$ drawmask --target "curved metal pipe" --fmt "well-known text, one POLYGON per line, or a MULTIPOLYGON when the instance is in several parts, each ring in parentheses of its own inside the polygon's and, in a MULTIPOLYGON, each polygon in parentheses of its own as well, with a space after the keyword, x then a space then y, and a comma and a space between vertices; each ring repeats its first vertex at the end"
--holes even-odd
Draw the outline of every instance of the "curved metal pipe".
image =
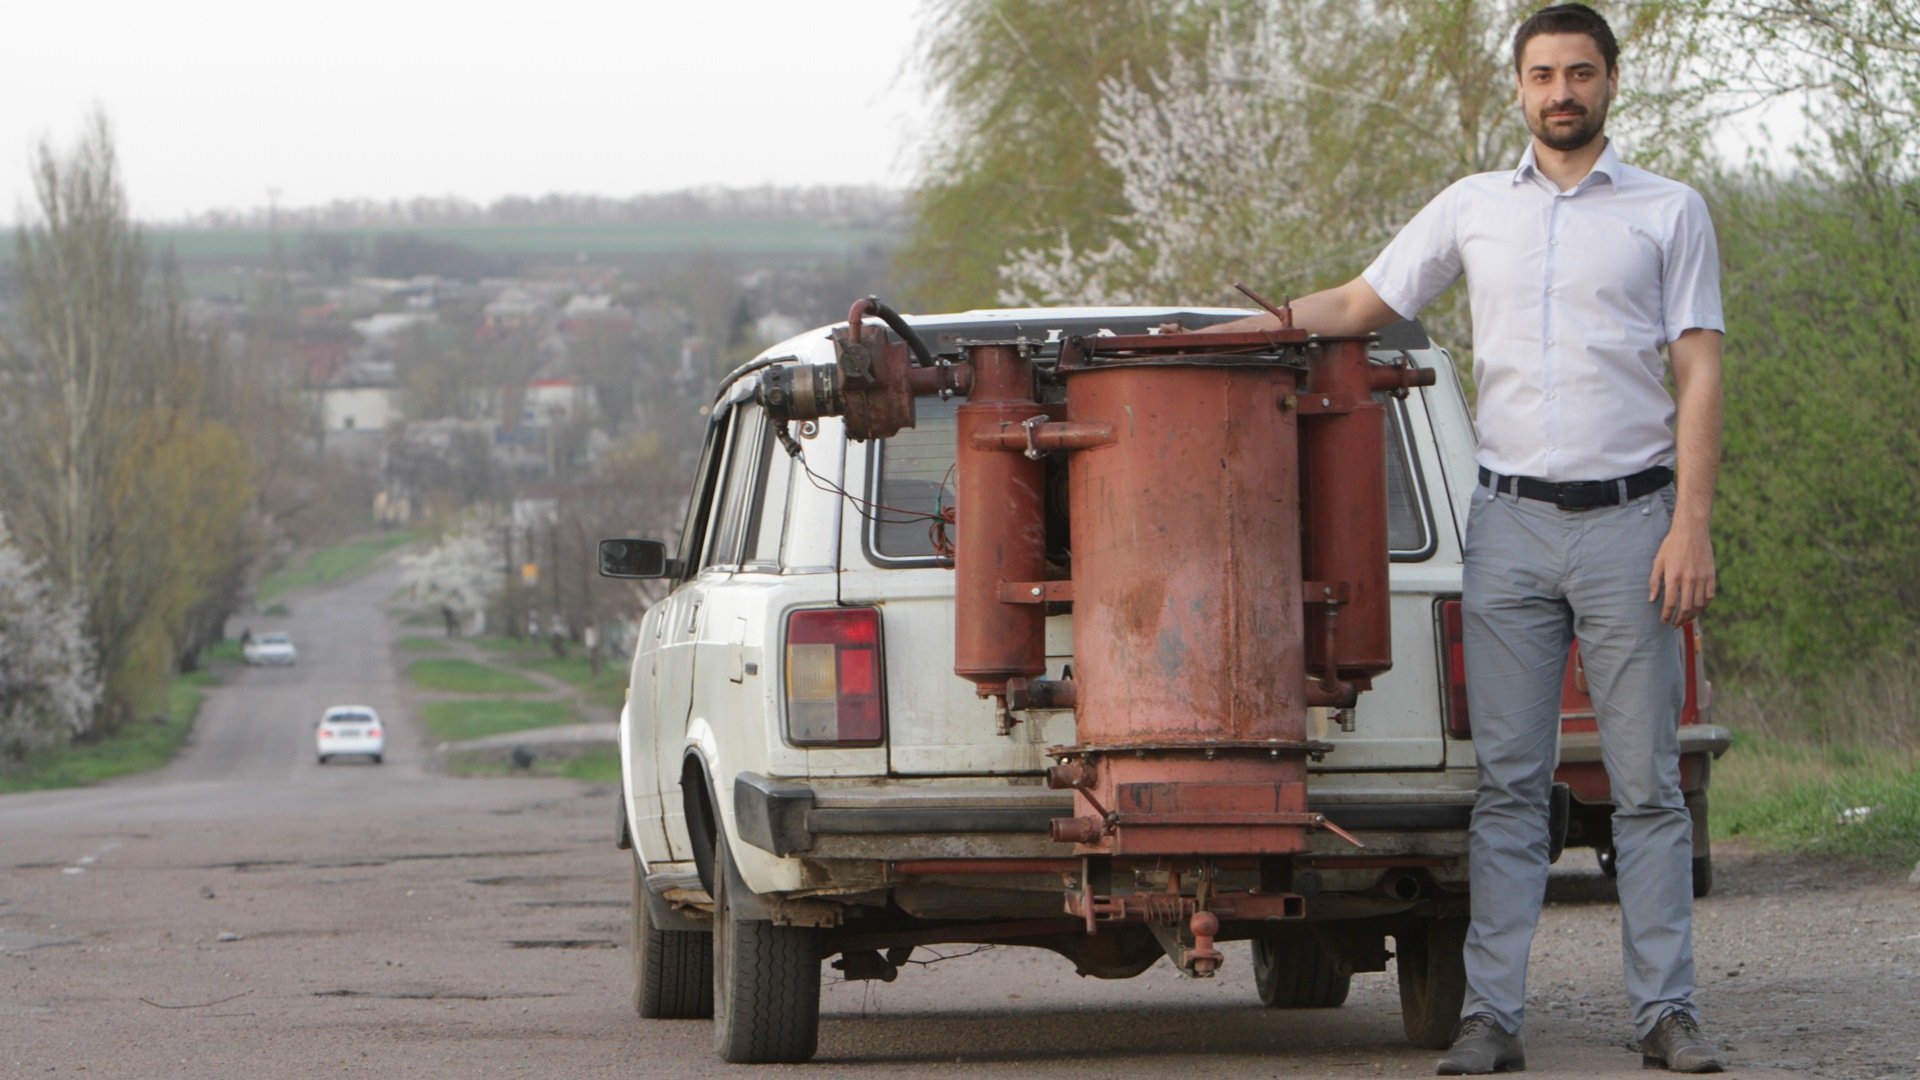
POLYGON ((850 326, 858 327, 868 312, 879 318, 905 342, 914 355, 920 366, 931 367, 936 365, 937 360, 914 329, 896 312, 877 297, 871 295, 854 302, 850 309, 848 320, 850 326))

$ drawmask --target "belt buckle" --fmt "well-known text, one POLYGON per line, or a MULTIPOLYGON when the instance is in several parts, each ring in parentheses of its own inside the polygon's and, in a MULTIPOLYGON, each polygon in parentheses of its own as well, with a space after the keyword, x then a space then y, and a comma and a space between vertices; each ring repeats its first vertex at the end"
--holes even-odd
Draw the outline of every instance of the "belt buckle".
POLYGON ((1585 510, 1614 504, 1617 500, 1614 496, 1615 481, 1576 481, 1562 483, 1556 486, 1554 501, 1559 508, 1565 510, 1585 510))

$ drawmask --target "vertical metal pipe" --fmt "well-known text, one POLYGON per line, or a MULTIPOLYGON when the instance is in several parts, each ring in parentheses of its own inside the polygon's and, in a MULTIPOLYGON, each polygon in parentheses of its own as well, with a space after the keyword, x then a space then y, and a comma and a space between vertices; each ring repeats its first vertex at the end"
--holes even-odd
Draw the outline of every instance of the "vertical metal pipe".
POLYGON ((1367 339, 1320 339, 1310 354, 1308 384, 1302 392, 1303 415, 1300 426, 1303 492, 1303 562, 1306 581, 1345 586, 1342 604, 1309 603, 1304 614, 1308 671, 1317 674, 1333 669, 1341 680, 1369 679, 1392 668, 1391 653, 1385 410, 1373 397, 1367 339))
POLYGON ((979 696, 1004 696, 1009 678, 1038 676, 1045 671, 1044 604, 1004 602, 1001 596, 1001 582, 1040 582, 1045 573, 1045 534, 1043 508, 1044 463, 1017 451, 975 447, 974 432, 998 432, 1044 413, 1033 397, 1033 369, 1018 346, 994 344, 971 349, 973 384, 967 403, 957 408, 955 673, 975 683, 979 696))

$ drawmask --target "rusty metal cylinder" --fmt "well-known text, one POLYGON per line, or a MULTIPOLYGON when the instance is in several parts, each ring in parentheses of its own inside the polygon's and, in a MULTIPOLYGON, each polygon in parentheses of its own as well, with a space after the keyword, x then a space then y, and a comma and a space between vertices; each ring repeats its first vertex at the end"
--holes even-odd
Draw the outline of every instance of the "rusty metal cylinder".
POLYGON ((1178 363, 1085 369, 1068 376, 1069 419, 1115 422, 1116 444, 1075 454, 1070 461, 1078 742, 1082 746, 1149 741, 1162 746, 1222 740, 1302 740, 1305 728, 1295 416, 1291 407, 1296 373, 1278 365, 1178 363))
POLYGON ((1336 598, 1339 603, 1309 602, 1304 610, 1308 673, 1345 680, 1365 680, 1392 668, 1391 648, 1385 407, 1373 400, 1367 338, 1321 339, 1310 353, 1308 381, 1300 396, 1301 414, 1299 429, 1304 513, 1302 549, 1304 580, 1322 586, 1321 599, 1336 598))
POLYGON ((1044 415, 1044 410, 1032 397, 1032 367, 1017 345, 981 345, 971 350, 972 391, 967 403, 957 409, 956 501, 955 673, 975 683, 979 696, 1005 695, 1008 679, 1037 677, 1045 671, 1044 604, 1003 601, 1001 582, 1040 583, 1045 572, 1044 463, 1018 450, 982 448, 974 434, 1001 431, 1044 415))

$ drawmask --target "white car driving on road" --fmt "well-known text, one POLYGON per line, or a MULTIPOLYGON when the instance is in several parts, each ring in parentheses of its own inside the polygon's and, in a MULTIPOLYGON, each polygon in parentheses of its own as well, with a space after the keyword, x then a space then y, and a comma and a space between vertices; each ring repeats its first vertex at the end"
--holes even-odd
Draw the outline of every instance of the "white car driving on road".
POLYGON ((383 726, 375 710, 367 706, 347 705, 328 708, 316 727, 317 760, 323 766, 330 758, 346 755, 366 755, 376 764, 382 763, 384 748, 383 726))
POLYGON ((243 648, 244 659, 250 665, 272 665, 293 666, 297 659, 297 651, 289 635, 281 632, 267 632, 253 637, 243 648))

